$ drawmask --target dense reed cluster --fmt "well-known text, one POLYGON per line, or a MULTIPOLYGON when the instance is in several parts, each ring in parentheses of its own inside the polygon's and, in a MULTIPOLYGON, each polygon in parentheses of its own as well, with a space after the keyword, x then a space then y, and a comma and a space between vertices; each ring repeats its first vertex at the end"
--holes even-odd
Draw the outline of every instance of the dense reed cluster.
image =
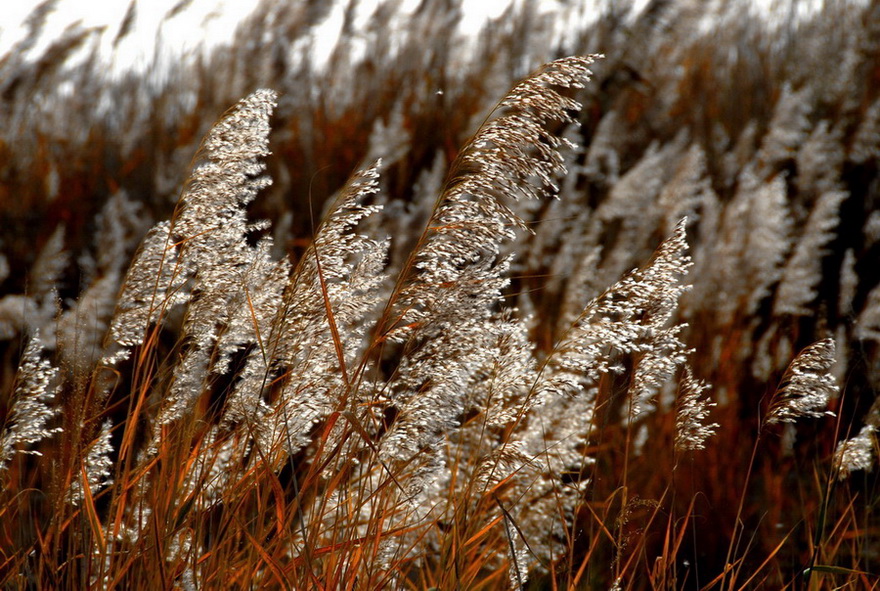
POLYGON ((875 210, 880 182, 880 3, 830 4, 808 19, 768 23, 737 6, 713 8, 686 2, 653 3, 639 15, 619 6, 575 27, 575 5, 544 15, 534 3, 517 4, 472 40, 450 34, 459 5, 428 1, 409 14, 390 2, 358 25, 356 3, 347 6, 341 40, 325 65, 309 61, 314 27, 343 4, 262 3, 227 47, 118 81, 106 80, 91 42, 103 32, 74 28, 34 56, 49 1, 33 13, 30 35, 0 61, 0 225, 0 353, 0 580, 5 588, 613 589, 871 588, 880 570, 876 481, 880 388, 880 218, 875 210))

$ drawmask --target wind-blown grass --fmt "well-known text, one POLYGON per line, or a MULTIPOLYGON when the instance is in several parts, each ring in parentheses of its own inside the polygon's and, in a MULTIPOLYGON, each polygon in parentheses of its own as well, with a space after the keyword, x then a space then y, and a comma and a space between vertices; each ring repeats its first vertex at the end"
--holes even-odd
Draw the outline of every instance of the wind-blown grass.
POLYGON ((675 2, 629 22, 610 13, 586 30, 575 51, 604 51, 606 59, 568 58, 551 62, 514 87, 486 117, 486 104, 539 56, 540 25, 518 41, 535 15, 510 13, 482 38, 473 63, 460 63, 436 24, 444 10, 428 2, 400 53, 387 48, 353 64, 342 47, 325 75, 293 64, 283 47, 309 28, 295 13, 267 7, 240 31, 240 42, 213 55, 213 64, 182 65, 174 84, 118 94, 118 110, 95 115, 52 89, 77 76, 99 97, 110 92, 88 62, 71 72, 60 67, 76 36, 41 66, 6 57, 3 81, 5 191, 19 190, 19 200, 3 200, 5 219, 46 218, 32 240, 19 223, 5 225, 0 327, 4 340, 0 573, 9 588, 278 586, 292 588, 428 588, 561 587, 678 588, 874 584, 876 523, 871 467, 876 463, 877 278, 872 270, 878 233, 872 207, 878 160, 873 6, 834 9, 773 38, 752 17, 727 15, 726 28, 707 35, 698 14, 675 2), (829 47, 846 57, 836 71, 828 63, 829 47), (322 198, 330 197, 321 221, 312 223, 322 198))

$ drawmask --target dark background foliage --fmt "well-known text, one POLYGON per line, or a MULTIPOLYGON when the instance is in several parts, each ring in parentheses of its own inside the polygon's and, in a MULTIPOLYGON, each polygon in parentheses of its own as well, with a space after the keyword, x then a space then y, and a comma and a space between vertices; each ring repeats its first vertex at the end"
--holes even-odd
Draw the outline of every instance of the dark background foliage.
MULTIPOLYGON (((389 204, 389 230, 402 240, 408 229, 394 228, 393 208, 405 208, 433 166, 445 167, 510 85, 546 60, 569 54, 604 53, 591 83, 579 93, 581 127, 567 132, 582 149, 574 154, 558 195, 565 207, 545 203, 529 212, 536 234, 523 248, 509 296, 538 315, 533 337, 545 350, 554 342, 576 269, 565 259, 566 239, 603 247, 594 271, 594 286, 645 262, 670 229, 663 217, 673 212, 661 190, 683 174, 688 149, 700 149, 704 169, 694 177, 716 201, 695 199, 685 210, 699 218, 688 227, 696 266, 689 280, 696 286, 681 309, 696 375, 713 385, 719 431, 706 450, 687 457, 663 510, 683 513, 691 502, 700 544, 685 539, 679 554, 683 586, 708 583, 723 567, 740 495, 745 495, 743 519, 752 537, 744 571, 755 572, 769 555, 771 563, 752 584, 796 584, 819 539, 824 561, 866 572, 879 572, 876 478, 861 471, 834 486, 823 508, 830 461, 836 442, 857 432, 875 402, 878 385, 880 191, 880 2, 830 2, 806 19, 778 15, 773 22, 736 4, 713 12, 701 3, 656 0, 638 15, 615 3, 590 24, 560 36, 557 21, 542 15, 533 1, 510 9, 471 40, 453 33, 464 8, 458 2, 425 0, 402 29, 391 32, 393 5, 378 9, 361 35, 368 48, 360 59, 346 34, 324 67, 314 68, 305 52, 295 49, 329 10, 324 2, 262 2, 225 45, 158 71, 110 80, 88 42, 102 32, 73 27, 37 56, 26 46, 40 35, 42 16, 35 12, 30 36, 0 59, 0 247, 9 268, 1 284, 0 417, 6 406, 25 336, 41 319, 16 312, 14 297, 35 292, 35 264, 56 237, 70 257, 59 269, 57 307, 64 309, 105 271, 97 241, 109 198, 123 191, 136 208, 119 239, 129 257, 153 221, 169 218, 202 136, 229 106, 257 88, 274 88, 281 96, 273 122, 269 171, 275 182, 250 208, 251 218, 273 220, 278 249, 296 259, 304 251, 324 204, 357 167, 383 156, 382 199, 389 204), (758 420, 792 356, 825 335, 837 340, 841 396, 831 404, 840 420, 828 418, 776 430, 760 444, 747 494, 743 492, 758 420), (748 182, 763 186, 783 182, 782 246, 761 243, 774 221, 733 209, 748 182), (783 268, 809 240, 820 273, 799 291, 814 291, 797 311, 782 302, 783 268), (844 191, 823 240, 807 223, 824 193, 844 191), (762 268, 772 276, 757 297, 748 288, 761 283, 762 268), (745 226, 738 235, 729 228, 739 216, 745 226), (541 231, 550 222, 558 232, 541 231)), ((614 495, 624 481, 631 497, 658 501, 673 467, 668 452, 674 425, 669 419, 650 425, 649 442, 637 457, 600 453, 584 523, 586 550, 597 531, 595 515, 646 536, 648 548, 662 546, 665 524, 649 524, 644 506, 614 507, 614 495)), ((629 450, 630 433, 617 423, 609 400, 607 422, 592 445, 597 450, 629 450)), ((608 584, 609 564, 627 554, 600 547, 591 559, 590 585, 608 584)))

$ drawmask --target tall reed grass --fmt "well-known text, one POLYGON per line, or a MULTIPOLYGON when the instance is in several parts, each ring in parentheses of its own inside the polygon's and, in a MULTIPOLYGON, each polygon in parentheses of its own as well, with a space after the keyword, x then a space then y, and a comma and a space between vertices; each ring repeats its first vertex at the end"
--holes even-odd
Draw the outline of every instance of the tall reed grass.
MULTIPOLYGON (((568 46, 545 50, 559 30, 529 6, 508 12, 481 35, 468 61, 446 31, 456 7, 428 2, 415 12, 397 47, 380 34, 368 38, 374 51, 362 58, 344 41, 322 72, 294 51, 322 16, 268 2, 242 27, 231 45, 154 79, 103 80, 94 54, 70 68, 66 60, 98 33, 72 29, 34 61, 31 48, 45 13, 34 12, 32 36, 0 61, 2 223, 0 334, 3 338, 0 455, 0 579, 7 588, 614 588, 618 589, 872 587, 877 585, 876 463, 878 298, 876 189, 880 150, 876 3, 829 5, 814 18, 774 30, 747 13, 721 10, 715 30, 690 3, 659 4, 636 18, 612 10, 567 37, 568 46), (563 52, 607 55, 553 59, 563 52)), ((374 14, 370 31, 385 31, 396 16, 391 8, 374 14)))

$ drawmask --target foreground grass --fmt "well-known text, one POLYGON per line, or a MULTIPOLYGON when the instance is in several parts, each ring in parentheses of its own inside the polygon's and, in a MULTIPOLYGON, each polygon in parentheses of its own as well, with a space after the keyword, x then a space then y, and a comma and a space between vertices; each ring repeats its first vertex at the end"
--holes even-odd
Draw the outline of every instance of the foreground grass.
POLYGON ((305 30, 292 12, 262 36, 271 8, 240 31, 241 41, 206 64, 183 66, 166 87, 122 91, 115 103, 131 117, 89 113, 84 94, 65 98, 52 90, 69 77, 84 79, 95 103, 113 88, 94 77, 94 64, 63 70, 64 46, 36 66, 5 59, 4 96, 4 207, 9 294, 1 301, 6 344, 2 571, 8 587, 212 586, 479 588, 507 586, 658 588, 827 587, 875 585, 874 479, 863 472, 876 461, 874 215, 877 162, 876 50, 870 42, 876 8, 826 10, 816 20, 776 37, 746 15, 726 21, 723 31, 700 35, 697 16, 673 4, 666 29, 647 17, 626 25, 610 14, 582 34, 584 48, 606 52, 587 84, 587 58, 559 61, 513 87, 496 111, 487 106, 515 76, 507 64, 542 58, 517 41, 530 14, 510 15, 464 68, 434 23, 441 8, 426 9, 409 52, 378 51, 364 63, 350 64, 341 50, 327 75, 266 62, 248 38, 273 46, 305 30), (40 217, 36 252, 25 220, 40 217), (247 94, 247 98, 209 130, 220 111, 247 94), (335 193, 324 216, 316 201, 335 193), (152 109, 138 107, 146 89, 152 109))

